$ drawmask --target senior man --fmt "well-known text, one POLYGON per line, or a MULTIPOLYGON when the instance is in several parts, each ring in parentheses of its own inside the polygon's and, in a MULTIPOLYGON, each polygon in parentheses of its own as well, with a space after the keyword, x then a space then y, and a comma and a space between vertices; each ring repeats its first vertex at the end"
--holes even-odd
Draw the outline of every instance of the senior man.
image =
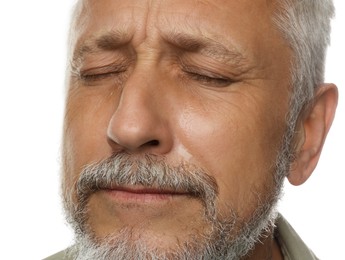
POLYGON ((316 165, 335 112, 337 101, 337 90, 334 85, 323 83, 325 52, 328 43, 333 6, 330 0, 218 0, 84 0, 77 3, 71 28, 70 42, 71 46, 65 121, 63 154, 64 166, 62 190, 67 219, 75 230, 75 245, 47 259, 304 259, 317 259, 276 209, 285 176, 293 185, 300 185, 308 179, 316 165))

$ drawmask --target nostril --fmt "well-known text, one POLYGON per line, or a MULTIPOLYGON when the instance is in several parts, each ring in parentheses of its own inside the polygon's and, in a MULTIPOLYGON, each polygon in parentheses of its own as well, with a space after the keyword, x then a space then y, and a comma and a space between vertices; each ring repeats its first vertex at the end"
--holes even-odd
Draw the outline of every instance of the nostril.
POLYGON ((157 140, 152 140, 148 142, 147 141, 146 145, 151 146, 158 146, 159 145, 159 141, 157 140))
POLYGON ((158 147, 160 143, 158 140, 152 140, 150 141, 149 141, 140 146, 140 148, 144 148, 147 147, 145 148, 154 147, 158 147))

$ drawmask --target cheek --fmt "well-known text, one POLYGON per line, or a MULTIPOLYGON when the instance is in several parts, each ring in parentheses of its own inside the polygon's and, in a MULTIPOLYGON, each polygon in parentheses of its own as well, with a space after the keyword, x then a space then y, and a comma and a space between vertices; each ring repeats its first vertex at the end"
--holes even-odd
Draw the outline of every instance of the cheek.
POLYGON ((85 165, 96 162, 100 160, 108 157, 113 153, 107 142, 107 129, 113 108, 114 101, 109 98, 105 98, 95 93, 89 93, 85 95, 77 91, 70 94, 67 100, 64 131, 64 164, 67 169, 66 175, 78 175, 81 170, 85 165))
POLYGON ((251 212, 257 205, 257 193, 264 195, 273 189, 273 178, 275 162, 285 127, 283 112, 278 111, 272 113, 271 105, 264 105, 269 102, 260 102, 260 106, 255 102, 247 103, 238 98, 236 102, 228 103, 217 102, 217 107, 204 109, 198 111, 190 109, 188 112, 182 113, 179 122, 184 131, 183 141, 189 152, 193 155, 193 159, 215 178, 219 187, 219 207, 225 209, 230 206, 242 214, 249 216, 251 212))

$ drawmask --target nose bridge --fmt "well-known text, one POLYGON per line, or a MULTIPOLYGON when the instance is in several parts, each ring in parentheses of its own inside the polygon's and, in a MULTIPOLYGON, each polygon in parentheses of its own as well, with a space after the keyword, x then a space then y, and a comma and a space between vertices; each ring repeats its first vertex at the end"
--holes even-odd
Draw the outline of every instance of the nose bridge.
MULTIPOLYGON (((124 106, 132 104, 134 100, 139 102, 144 105, 145 103, 149 103, 147 99, 152 98, 153 94, 153 85, 156 85, 154 76, 151 72, 150 75, 151 76, 145 75, 145 69, 136 68, 127 80, 125 84, 122 92, 120 102, 121 100, 121 106, 124 106)), ((155 89, 158 90, 158 88, 155 89)))
POLYGON ((164 100, 157 76, 152 73, 147 73, 148 69, 140 69, 137 67, 131 74, 123 87, 117 108, 114 112, 108 126, 108 136, 112 142, 131 152, 144 150, 150 153, 167 153, 171 144, 171 139, 169 131, 168 124, 163 112, 164 100))
MULTIPOLYGON (((146 75, 142 72, 135 72, 127 81, 125 85, 122 90, 118 106, 113 116, 112 120, 120 120, 133 127, 139 127, 139 121, 148 120, 155 120, 160 116, 157 110, 158 106, 156 98, 156 94, 153 85, 155 84, 152 75, 150 82, 146 75)), ((155 90, 158 91, 158 86, 155 90)))

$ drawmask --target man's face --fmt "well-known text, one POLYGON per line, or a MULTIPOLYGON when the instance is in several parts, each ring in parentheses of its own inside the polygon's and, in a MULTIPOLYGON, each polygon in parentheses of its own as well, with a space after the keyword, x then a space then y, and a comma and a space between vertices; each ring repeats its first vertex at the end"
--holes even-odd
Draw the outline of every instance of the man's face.
POLYGON ((235 237, 247 222, 251 220, 262 202, 269 201, 275 190, 275 165, 285 129, 285 121, 290 95, 290 50, 273 24, 273 17, 276 7, 272 1, 259 0, 229 1, 192 1, 180 0, 152 1, 131 1, 104 0, 100 1, 85 1, 73 38, 73 64, 66 106, 64 154, 64 190, 66 198, 71 191, 71 201, 78 204, 78 196, 74 188, 84 168, 88 165, 121 155, 134 170, 129 174, 136 175, 138 162, 142 162, 149 167, 147 156, 174 168, 202 171, 211 181, 215 190, 215 214, 205 218, 205 203, 193 191, 154 185, 119 183, 100 187, 89 194, 83 206, 85 216, 83 226, 96 239, 102 240, 127 228, 131 230, 132 238, 145 240, 149 248, 172 248, 193 238, 199 238, 211 232, 208 220, 213 218, 230 220, 235 215, 239 220, 233 227, 231 236, 235 237))

